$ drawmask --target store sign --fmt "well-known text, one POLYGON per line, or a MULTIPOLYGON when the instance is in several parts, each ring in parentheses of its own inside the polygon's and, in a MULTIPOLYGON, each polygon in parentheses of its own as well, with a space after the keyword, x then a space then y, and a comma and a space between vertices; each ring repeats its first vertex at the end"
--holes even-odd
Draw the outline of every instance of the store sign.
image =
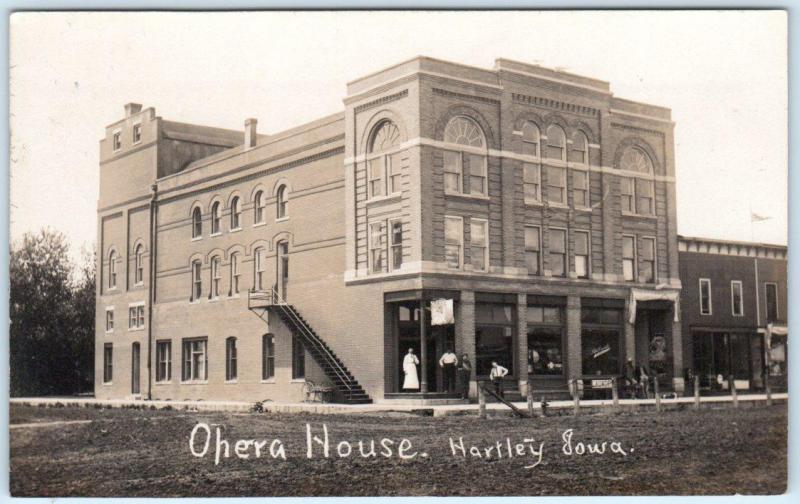
POLYGON ((431 301, 431 325, 435 326, 438 325, 445 325, 454 324, 454 320, 453 299, 439 299, 431 301))

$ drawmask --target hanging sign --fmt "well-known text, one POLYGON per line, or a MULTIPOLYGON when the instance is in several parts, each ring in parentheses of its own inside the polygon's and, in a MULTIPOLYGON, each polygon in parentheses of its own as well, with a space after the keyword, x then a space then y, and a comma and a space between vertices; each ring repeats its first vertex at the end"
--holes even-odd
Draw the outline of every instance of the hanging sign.
POLYGON ((437 299, 431 301, 430 305, 431 307, 431 325, 435 326, 438 325, 445 325, 454 324, 454 320, 453 299, 437 299))

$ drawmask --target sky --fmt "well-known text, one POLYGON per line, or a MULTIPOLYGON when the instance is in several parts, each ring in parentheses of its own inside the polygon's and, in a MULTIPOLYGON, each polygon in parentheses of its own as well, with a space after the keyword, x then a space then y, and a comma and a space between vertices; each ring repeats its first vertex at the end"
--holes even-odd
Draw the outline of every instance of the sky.
POLYGON ((129 101, 151 106, 165 119, 241 130, 246 117, 258 118, 259 133, 274 133, 342 110, 347 82, 420 54, 490 69, 498 57, 538 64, 608 81, 615 96, 670 107, 675 124, 678 231, 682 235, 787 244, 788 107, 786 17, 781 11, 626 12, 622 11, 548 12, 378 12, 140 13, 136 12, 16 13, 10 20, 11 192, 11 240, 48 226, 67 234, 75 261, 96 241, 96 213, 99 179, 99 143, 105 126, 123 117, 123 105, 129 101), (750 213, 769 218, 753 224, 750 213))

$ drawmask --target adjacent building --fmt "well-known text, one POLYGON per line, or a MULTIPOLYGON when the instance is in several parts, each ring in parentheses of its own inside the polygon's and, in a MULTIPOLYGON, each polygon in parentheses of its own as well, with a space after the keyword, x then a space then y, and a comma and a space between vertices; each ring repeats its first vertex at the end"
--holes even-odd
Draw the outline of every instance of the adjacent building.
POLYGON ((755 243, 717 240, 679 236, 680 276, 683 287, 681 295, 681 309, 684 359, 688 374, 697 374, 703 391, 729 391, 731 375, 737 389, 759 391, 765 389, 767 375, 774 390, 785 390, 787 385, 787 248, 783 246, 755 243))
POLYGON ((539 388, 564 389, 569 378, 619 375, 626 360, 653 363, 663 389, 683 392, 685 369, 693 356, 676 306, 681 288, 676 212, 673 124, 669 109, 615 97, 607 82, 501 58, 488 70, 420 56, 349 82, 343 111, 278 134, 258 134, 256 119, 247 119, 242 132, 168 121, 152 109, 128 103, 123 118, 108 126, 101 142, 96 347, 96 396, 171 399, 301 400, 308 382, 330 385, 339 401, 362 402, 444 392, 438 357, 449 347, 473 360, 472 393, 494 359, 509 369, 508 388, 524 391, 530 375, 539 388), (421 391, 404 391, 402 360, 410 347, 420 358, 421 391), (430 302, 444 299, 453 304, 453 324, 431 325, 430 302))

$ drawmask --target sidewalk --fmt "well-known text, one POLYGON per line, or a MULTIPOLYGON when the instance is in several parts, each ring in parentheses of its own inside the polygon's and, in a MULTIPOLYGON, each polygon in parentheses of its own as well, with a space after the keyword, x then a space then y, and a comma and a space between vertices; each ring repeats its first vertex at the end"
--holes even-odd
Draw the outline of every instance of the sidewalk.
MULTIPOLYGON (((437 416, 458 415, 477 415, 479 407, 478 403, 468 404, 436 405, 427 406, 416 404, 380 404, 352 405, 328 403, 279 403, 267 402, 262 404, 265 412, 284 413, 347 414, 378 413, 413 413, 437 416)), ((67 407, 95 407, 118 408, 163 409, 168 407, 175 410, 248 412, 255 403, 235 401, 203 401, 127 400, 123 399, 105 400, 90 398, 58 397, 46 398, 12 398, 9 403, 36 406, 40 405, 54 407, 58 404, 67 407)), ((580 414, 603 413, 655 409, 656 403, 655 399, 619 399, 619 405, 615 407, 612 400, 586 400, 580 402, 580 414)), ((700 398, 700 408, 732 407, 733 400, 732 396, 709 396, 700 398)), ((692 408, 694 404, 694 397, 682 397, 673 399, 661 399, 662 410, 692 408)), ((565 400, 549 402, 546 407, 549 414, 561 415, 574 413, 574 402, 565 400)), ((766 403, 766 394, 743 394, 738 396, 739 407, 755 407, 766 403)), ((510 413, 510 409, 501 403, 492 402, 486 405, 487 414, 501 414, 510 413)), ((788 402, 788 393, 777 393, 772 395, 773 404, 788 402)), ((541 402, 534 402, 534 412, 541 415, 541 402)), ((521 409, 527 409, 527 402, 515 402, 514 405, 521 409)))

